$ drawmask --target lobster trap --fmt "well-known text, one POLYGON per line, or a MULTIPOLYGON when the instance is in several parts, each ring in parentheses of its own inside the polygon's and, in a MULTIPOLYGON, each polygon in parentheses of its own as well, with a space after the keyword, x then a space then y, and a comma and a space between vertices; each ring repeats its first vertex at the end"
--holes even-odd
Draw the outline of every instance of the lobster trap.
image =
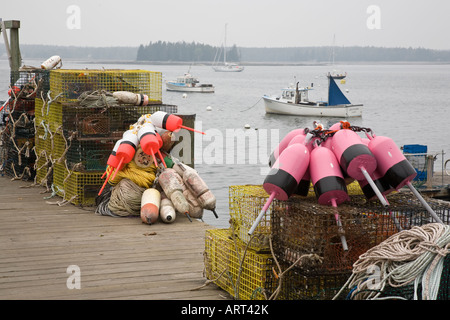
MULTIPOLYGON (((313 275, 303 273, 297 268, 292 268, 283 275, 283 279, 280 280, 275 277, 270 278, 276 283, 267 286, 280 286, 279 293, 276 300, 329 300, 333 299, 347 281, 351 274, 351 271, 346 271, 334 273, 320 273, 313 275), (279 280, 281 283, 278 284, 279 280)), ((282 270, 287 270, 290 265, 285 263, 280 263, 282 270)))
POLYGON ((233 238, 232 233, 230 229, 212 229, 205 232, 205 249, 204 256, 205 262, 206 278, 214 281, 217 285, 237 299, 246 300, 262 300, 266 299, 265 293, 271 293, 275 282, 269 279, 273 276, 272 270, 273 266, 272 255, 264 253, 258 253, 251 249, 246 249, 246 245, 237 239, 233 238))
MULTIPOLYGON (((13 179, 32 180, 35 176, 35 162, 36 158, 34 152, 34 123, 33 116, 31 116, 25 112, 13 111, 7 114, 6 121, 6 125, 1 132, 1 152, 0 157, 1 163, 0 167, 2 172, 13 179)), ((24 103, 21 98, 16 105, 26 106, 31 105, 28 103, 24 103)))
MULTIPOLYGON (((303 273, 314 275, 318 274, 343 272, 352 270, 353 263, 357 261, 359 256, 399 231, 432 222, 432 217, 419 201, 409 193, 400 192, 388 196, 390 207, 385 209, 378 201, 368 201, 362 196, 351 196, 349 202, 342 204, 337 208, 320 205, 312 199, 300 199, 293 197, 288 201, 275 203, 271 214, 274 251, 279 259, 287 263, 292 263, 299 257, 305 254, 316 254, 324 259, 319 267, 299 267, 303 273), (348 251, 344 251, 340 238, 341 232, 337 227, 335 215, 338 211, 348 246, 348 251)), ((427 199, 428 203, 447 225, 450 217, 450 206, 434 199, 427 199)))
POLYGON ((75 102, 83 92, 94 91, 107 91, 111 92, 120 91, 127 91, 139 94, 144 94, 148 96, 150 104, 162 104, 162 76, 161 72, 142 70, 136 70, 106 69, 102 70, 88 69, 60 69, 56 70, 52 70, 50 74, 50 89, 52 99, 57 99, 61 102, 75 102))
POLYGON ((91 206, 95 205, 95 199, 100 188, 105 180, 102 179, 103 171, 81 172, 70 170, 65 164, 55 163, 53 167, 53 182, 52 186, 54 194, 55 194, 63 198, 63 200, 71 203, 75 205, 87 206, 91 206))
POLYGON ((20 98, 33 99, 37 97, 46 97, 48 92, 50 88, 50 70, 38 69, 31 69, 27 70, 11 71, 10 74, 10 82, 11 88, 9 93, 12 98, 20 98))

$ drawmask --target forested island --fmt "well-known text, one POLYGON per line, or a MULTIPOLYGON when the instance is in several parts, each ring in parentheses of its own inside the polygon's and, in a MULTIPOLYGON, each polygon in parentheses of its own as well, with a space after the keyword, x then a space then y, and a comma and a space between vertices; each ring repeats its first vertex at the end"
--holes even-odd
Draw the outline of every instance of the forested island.
MULTIPOLYGON (((437 50, 422 48, 394 48, 367 46, 343 46, 335 47, 329 46, 307 47, 281 47, 277 48, 263 47, 239 47, 233 45, 228 47, 226 57, 228 62, 253 63, 261 64, 268 63, 330 63, 334 54, 334 63, 395 62, 406 62, 450 63, 450 50, 437 50)), ((183 62, 190 63, 212 63, 216 61, 223 61, 223 48, 195 42, 175 42, 157 41, 135 47, 86 47, 39 45, 22 44, 20 48, 23 59, 43 59, 54 55, 58 55, 65 59, 141 62, 179 63, 183 62)), ((6 57, 4 46, 0 46, 0 57, 6 57)))

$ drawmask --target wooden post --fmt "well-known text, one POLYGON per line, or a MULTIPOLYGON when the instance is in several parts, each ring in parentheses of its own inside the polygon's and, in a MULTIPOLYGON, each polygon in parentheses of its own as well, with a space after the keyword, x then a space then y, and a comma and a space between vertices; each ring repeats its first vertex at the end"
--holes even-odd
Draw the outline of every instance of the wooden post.
POLYGON ((19 35, 20 21, 16 20, 11 20, 7 21, 2 21, 0 27, 0 31, 4 32, 3 38, 4 38, 8 56, 9 57, 10 67, 13 76, 11 78, 11 83, 13 83, 17 80, 18 76, 17 72, 21 66, 22 60, 20 50, 19 39, 19 35), (9 43, 7 36, 6 29, 10 29, 10 38, 9 43))
POLYGON ((434 161, 434 156, 432 155, 428 155, 426 156, 427 174, 427 180, 426 185, 428 189, 432 189, 433 187, 433 179, 434 161))

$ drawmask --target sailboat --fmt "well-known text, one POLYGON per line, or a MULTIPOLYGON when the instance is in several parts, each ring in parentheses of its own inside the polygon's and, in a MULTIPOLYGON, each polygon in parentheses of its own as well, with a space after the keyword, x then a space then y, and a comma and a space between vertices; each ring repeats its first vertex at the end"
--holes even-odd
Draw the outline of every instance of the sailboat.
POLYGON ((311 87, 299 88, 297 83, 295 88, 291 86, 287 88, 283 89, 281 97, 277 97, 264 95, 263 97, 266 113, 302 116, 338 117, 342 117, 346 118, 351 117, 358 117, 362 116, 362 104, 352 104, 342 92, 332 76, 328 74, 329 83, 328 90, 328 102, 316 101, 310 101, 308 97, 308 92, 313 89, 311 87))
POLYGON ((223 48, 224 53, 223 55, 224 59, 223 61, 223 65, 213 65, 212 68, 217 72, 240 72, 244 70, 244 67, 239 65, 235 63, 228 63, 226 59, 226 34, 227 24, 225 24, 225 32, 223 48))
MULTIPOLYGON (((347 74, 347 72, 338 72, 335 70, 333 70, 332 74, 331 72, 331 77, 335 79, 342 79, 346 78, 347 74)), ((333 38, 332 55, 332 65, 334 68, 335 60, 335 34, 333 38)))

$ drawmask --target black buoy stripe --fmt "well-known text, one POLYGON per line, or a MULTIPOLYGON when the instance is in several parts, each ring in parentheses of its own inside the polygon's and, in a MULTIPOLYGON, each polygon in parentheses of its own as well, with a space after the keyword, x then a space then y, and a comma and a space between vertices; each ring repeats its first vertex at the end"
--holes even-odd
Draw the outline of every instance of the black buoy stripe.
POLYGON ((342 169, 346 172, 349 165, 353 159, 360 155, 364 155, 365 154, 374 157, 372 153, 368 147, 366 145, 362 144, 354 144, 346 149, 342 154, 339 162, 342 169))
POLYGON ((171 114, 166 113, 168 114, 165 114, 162 122, 162 127, 163 129, 167 129, 166 126, 167 121, 170 115, 171 114))
POLYGON ((288 196, 292 195, 296 189, 298 184, 296 180, 292 175, 282 169, 274 168, 270 170, 264 181, 264 184, 267 183, 275 185, 282 189, 288 196))
POLYGON ((136 151, 136 145, 130 141, 126 140, 125 140, 120 143, 122 144, 128 144, 131 145, 136 151))
POLYGON ((152 135, 156 136, 156 133, 152 131, 148 131, 150 132, 146 132, 141 135, 140 138, 141 140, 144 136, 148 135, 152 135))
POLYGON ((317 197, 319 197, 327 192, 333 191, 340 190, 347 192, 345 181, 343 178, 336 176, 327 176, 317 181, 314 185, 314 189, 317 197))
POLYGON ((404 159, 391 167, 387 170, 383 178, 385 178, 396 190, 399 185, 402 182, 407 178, 413 175, 416 175, 417 173, 413 166, 411 164, 407 159, 404 159))

